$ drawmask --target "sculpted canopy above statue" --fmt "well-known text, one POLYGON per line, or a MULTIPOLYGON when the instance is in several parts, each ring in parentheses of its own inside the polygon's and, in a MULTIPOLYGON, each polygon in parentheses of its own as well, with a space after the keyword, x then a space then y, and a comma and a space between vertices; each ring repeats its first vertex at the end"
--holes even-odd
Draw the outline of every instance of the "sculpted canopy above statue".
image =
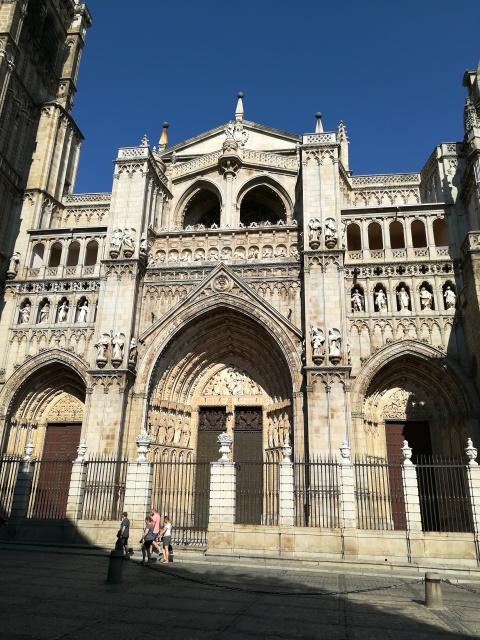
POLYGON ((252 380, 248 374, 244 371, 236 368, 232 366, 228 366, 214 375, 207 384, 204 389, 204 395, 215 395, 219 396, 232 395, 258 395, 262 393, 262 390, 258 384, 252 380))

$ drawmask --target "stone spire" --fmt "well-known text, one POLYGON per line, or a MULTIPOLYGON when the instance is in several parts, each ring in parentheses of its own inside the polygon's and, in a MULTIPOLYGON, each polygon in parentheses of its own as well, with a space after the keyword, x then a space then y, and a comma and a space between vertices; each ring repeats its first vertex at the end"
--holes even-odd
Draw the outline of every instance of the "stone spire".
POLYGON ((168 133, 169 123, 165 121, 162 126, 162 130, 158 145, 158 152, 162 152, 167 148, 168 144, 168 133))
POLYGON ((237 94, 237 101, 235 113, 235 120, 240 122, 243 121, 244 112, 244 108, 243 101, 244 94, 241 90, 237 94))
POLYGON ((345 126, 342 120, 339 122, 337 134, 337 139, 340 145, 340 159, 345 170, 349 171, 349 143, 345 126))
POLYGON ((322 113, 318 111, 315 115, 316 119, 315 133, 323 133, 324 129, 323 130, 322 117, 322 113))

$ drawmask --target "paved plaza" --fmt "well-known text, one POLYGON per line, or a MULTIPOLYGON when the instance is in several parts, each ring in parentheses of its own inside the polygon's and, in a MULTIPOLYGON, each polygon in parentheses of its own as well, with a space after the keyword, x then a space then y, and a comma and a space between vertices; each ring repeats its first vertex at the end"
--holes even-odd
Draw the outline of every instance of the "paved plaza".
POLYGON ((59 553, 52 549, 23 549, 16 547, 0 549, 0 638, 15 640, 135 639, 161 635, 170 639, 225 639, 324 638, 330 640, 405 639, 410 640, 480 638, 480 582, 445 584, 443 588, 445 606, 444 610, 429 610, 423 605, 424 585, 414 578, 319 572, 306 569, 290 570, 189 562, 161 565, 139 566, 137 553, 134 560, 124 563, 124 579, 121 585, 106 584, 108 557, 74 551, 59 553))

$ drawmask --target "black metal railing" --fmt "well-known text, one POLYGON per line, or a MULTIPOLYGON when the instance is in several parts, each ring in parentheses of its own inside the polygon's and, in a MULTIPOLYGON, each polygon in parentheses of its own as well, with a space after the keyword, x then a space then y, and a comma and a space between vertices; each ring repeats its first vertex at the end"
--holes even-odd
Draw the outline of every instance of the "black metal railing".
POLYGON ((336 460, 329 458, 314 457, 307 461, 294 461, 295 492, 295 522, 297 526, 335 528, 340 526, 340 499, 339 476, 339 466, 336 460))
POLYGON ((173 524, 172 533, 172 540, 175 545, 206 546, 209 514, 210 462, 188 462, 178 461, 176 462, 153 462, 152 507, 158 510, 161 516, 168 515, 171 519, 173 524))
POLYGON ((127 466, 128 460, 116 460, 112 458, 103 458, 86 462, 85 486, 82 507, 80 518, 88 520, 116 520, 120 519, 123 509, 125 493, 127 466))
POLYGON ((415 460, 422 522, 422 530, 429 532, 474 532, 473 526, 472 509, 468 485, 467 467, 463 461, 443 456, 418 456, 415 460))
POLYGON ((236 462, 236 501, 235 524, 250 524, 277 525, 279 513, 279 466, 277 461, 259 461, 255 462, 236 462))
POLYGON ((54 519, 62 519, 66 517, 66 512, 70 482, 73 462, 66 460, 45 460, 36 460, 31 463, 31 479, 30 498, 27 511, 27 518, 54 519))
POLYGON ((5 455, 0 458, 0 517, 5 519, 10 516, 12 507, 14 492, 18 474, 19 467, 21 464, 21 459, 19 456, 11 455, 5 455))
POLYGON ((366 457, 354 459, 355 493, 358 528, 376 530, 406 530, 406 518, 403 486, 402 467, 401 462, 388 462, 384 459, 367 456, 366 457))

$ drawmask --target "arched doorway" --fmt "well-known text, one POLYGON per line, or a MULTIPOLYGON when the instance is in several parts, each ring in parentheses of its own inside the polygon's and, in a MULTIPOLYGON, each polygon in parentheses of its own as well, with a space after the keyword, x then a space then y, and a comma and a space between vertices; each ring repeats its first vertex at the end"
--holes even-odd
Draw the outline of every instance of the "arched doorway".
MULTIPOLYGON (((266 466, 278 462, 282 445, 292 439, 292 382, 288 365, 278 345, 265 328, 244 314, 224 307, 198 317, 183 328, 167 346, 158 359, 149 387, 147 424, 152 438, 153 459, 167 463, 181 460, 207 464, 219 458, 217 438, 221 432, 230 432, 233 437, 233 458, 237 464, 237 503, 241 502, 242 496, 255 491, 260 497, 268 479, 265 475, 266 466)), ((265 521, 264 504, 261 499, 252 507, 256 512, 244 515, 252 523, 265 521)), ((199 482, 198 471, 195 482, 199 482)), ((203 472, 208 473, 207 465, 203 472)))

